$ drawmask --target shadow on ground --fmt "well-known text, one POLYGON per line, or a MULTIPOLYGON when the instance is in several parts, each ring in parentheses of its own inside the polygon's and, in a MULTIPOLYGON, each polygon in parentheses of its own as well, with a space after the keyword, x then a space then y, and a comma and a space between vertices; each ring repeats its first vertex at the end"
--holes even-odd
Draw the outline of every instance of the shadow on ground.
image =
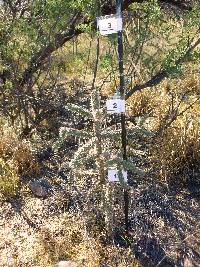
POLYGON ((199 198, 197 198, 196 193, 193 195, 191 190, 186 190, 182 192, 175 192, 169 191, 162 185, 157 184, 145 187, 138 187, 133 190, 134 197, 132 197, 130 214, 131 212, 131 230, 133 238, 132 243, 132 250, 143 267, 196 267, 200 266, 200 244, 199 240, 200 232, 200 227, 199 223, 200 213, 199 198))

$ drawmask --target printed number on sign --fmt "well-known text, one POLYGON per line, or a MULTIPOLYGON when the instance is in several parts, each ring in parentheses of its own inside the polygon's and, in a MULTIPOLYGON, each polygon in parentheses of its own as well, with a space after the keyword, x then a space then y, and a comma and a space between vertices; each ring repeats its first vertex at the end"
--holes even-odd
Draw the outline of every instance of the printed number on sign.
POLYGON ((108 15, 110 16, 106 16, 97 18, 97 22, 98 28, 100 32, 102 35, 106 35, 114 33, 118 33, 117 32, 122 30, 122 19, 121 17, 117 17, 114 15, 108 15))
POLYGON ((120 113, 125 112, 125 100, 119 99, 114 99, 116 100, 110 99, 112 100, 107 100, 106 103, 107 109, 107 113, 120 113))
POLYGON ((113 108, 116 109, 117 107, 117 103, 113 103, 113 108))
MULTIPOLYGON (((108 178, 109 182, 119 182, 119 174, 117 169, 109 169, 108 172, 108 178)), ((127 171, 124 171, 123 169, 122 174, 123 178, 126 183, 127 181, 127 171)))

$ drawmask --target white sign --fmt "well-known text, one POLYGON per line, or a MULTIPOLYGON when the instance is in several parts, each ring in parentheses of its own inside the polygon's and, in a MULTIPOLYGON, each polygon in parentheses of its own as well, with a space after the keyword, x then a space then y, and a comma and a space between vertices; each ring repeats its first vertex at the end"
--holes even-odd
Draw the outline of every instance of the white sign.
POLYGON ((97 18, 97 25, 99 30, 101 34, 101 35, 105 35, 109 34, 116 33, 119 31, 122 31, 122 19, 121 17, 117 17, 114 15, 108 15, 110 16, 106 16, 97 18))
POLYGON ((107 113, 121 113, 125 112, 125 100, 119 99, 111 99, 106 101, 107 113))
MULTIPOLYGON (((119 171, 116 169, 111 169, 109 170, 108 171, 108 178, 109 182, 119 182, 119 171)), ((127 182, 127 171, 122 171, 122 175, 125 182, 127 182)))

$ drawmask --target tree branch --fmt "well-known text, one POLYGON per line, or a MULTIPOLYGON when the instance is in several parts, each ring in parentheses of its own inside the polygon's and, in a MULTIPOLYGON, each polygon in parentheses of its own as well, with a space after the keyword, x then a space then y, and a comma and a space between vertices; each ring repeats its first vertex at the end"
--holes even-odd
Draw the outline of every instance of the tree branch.
MULTIPOLYGON (((142 84, 137 84, 126 93, 126 99, 128 99, 134 93, 137 91, 139 91, 146 88, 152 87, 157 85, 162 81, 169 76, 167 70, 161 70, 156 74, 151 78, 151 79, 146 82, 142 84)), ((178 59, 176 61, 174 65, 175 66, 183 64, 185 60, 189 55, 200 43, 200 38, 198 38, 195 42, 195 43, 190 46, 185 53, 185 54, 178 59)))
POLYGON ((189 11, 193 10, 192 9, 192 7, 191 2, 193 1, 183 0, 160 0, 160 2, 165 4, 169 4, 182 10, 189 11))
POLYGON ((69 29, 63 34, 57 34, 54 39, 54 42, 52 42, 44 48, 42 49, 32 58, 28 67, 24 72, 22 76, 22 78, 19 82, 20 86, 22 86, 28 82, 28 81, 32 76, 43 64, 46 59, 55 51, 68 41, 82 32, 80 29, 76 29, 75 27, 78 19, 79 19, 80 14, 76 14, 71 21, 69 29))
MULTIPOLYGON (((22 77, 19 81, 18 84, 22 87, 27 83, 32 76, 45 62, 48 57, 55 51, 64 45, 66 42, 79 35, 84 32, 80 29, 76 28, 78 22, 82 20, 84 25, 88 25, 93 22, 85 18, 79 13, 73 17, 70 28, 66 32, 62 34, 58 34, 54 36, 54 42, 52 42, 44 48, 39 51, 31 60, 27 68, 22 75, 22 77)), ((160 3, 169 3, 180 8, 184 10, 190 10, 191 6, 187 0, 180 1, 174 0, 160 0, 160 3)), ((105 3, 101 8, 101 14, 104 15, 115 13, 115 5, 110 5, 109 3, 105 3)), ((136 2, 141 4, 145 0, 124 0, 122 4, 122 10, 126 10, 131 4, 136 2)), ((159 80, 166 75, 162 72, 158 75, 154 76, 151 80, 153 82, 147 82, 147 85, 155 82, 159 80)), ((139 90, 144 88, 147 86, 141 85, 136 85, 135 89, 139 90)), ((0 74, 1 78, 5 77, 4 75, 0 74)), ((95 22, 92 23, 95 25, 95 22)))

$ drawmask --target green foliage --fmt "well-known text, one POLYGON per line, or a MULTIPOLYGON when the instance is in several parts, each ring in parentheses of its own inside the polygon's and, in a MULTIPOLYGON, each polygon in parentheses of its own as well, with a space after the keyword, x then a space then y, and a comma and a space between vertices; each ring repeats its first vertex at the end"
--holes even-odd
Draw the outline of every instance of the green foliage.
MULTIPOLYGON (((40 1, 33 1, 27 4, 26 11, 26 16, 22 16, 19 18, 13 21, 10 15, 6 16, 6 12, 2 14, 4 21, 1 22, 0 27, 0 35, 1 37, 0 50, 3 55, 4 60, 6 59, 10 61, 16 60, 20 59, 24 64, 28 63, 31 57, 32 57, 50 42, 54 42, 55 35, 59 33, 67 30, 69 22, 74 14, 81 11, 89 14, 89 10, 91 13, 96 8, 94 2, 88 1, 69 1, 61 0, 57 1, 49 0, 44 2, 40 1)), ((83 30, 84 24, 81 24, 79 27, 83 30)), ((90 26, 87 26, 84 30, 88 30, 90 26)))
MULTIPOLYGON (((94 24, 99 8, 97 1, 52 0, 42 1, 24 1, 24 9, 15 2, 17 6, 16 10, 12 11, 7 3, 1 6, 0 23, 0 51, 1 55, 0 66, 0 72, 8 73, 2 85, 2 90, 6 90, 2 102, 5 106, 4 115, 10 116, 11 120, 22 119, 22 124, 34 124, 33 121, 41 111, 46 112, 47 106, 40 108, 38 103, 45 102, 44 93, 40 100, 40 92, 47 91, 46 88, 56 88, 55 84, 59 84, 61 80, 75 75, 85 79, 91 80, 91 75, 94 63, 94 53, 95 49, 93 41, 95 35, 90 33, 94 30, 94 24), (72 28, 80 30, 91 34, 86 34, 77 41, 79 50, 72 53, 71 43, 67 41, 71 38, 70 24, 76 18, 78 18, 72 28), (26 89, 27 84, 21 84, 21 80, 29 77, 29 90, 26 89), (24 101, 19 95, 18 90, 23 93, 24 101), (91 39, 91 47, 87 41, 91 39), (69 35, 64 36, 69 30, 69 35), (58 48, 63 45, 63 50, 58 48)), ((158 1, 153 0, 132 4, 129 16, 124 15, 124 58, 125 72, 134 78, 134 82, 148 80, 162 68, 174 77, 182 74, 182 68, 176 62, 186 51, 189 43, 198 35, 199 7, 195 6, 192 11, 178 17, 162 9, 158 1)), ((100 67, 102 72, 99 78, 106 79, 105 75, 110 74, 111 80, 110 88, 117 85, 118 68, 117 59, 117 34, 113 34, 106 37, 100 37, 100 45, 104 46, 100 53, 100 67)), ((184 58, 185 62, 199 59, 198 51, 193 51, 184 58)))
POLYGON ((181 63, 187 62, 191 55, 184 57, 187 50, 193 39, 197 37, 199 28, 198 26, 199 14, 198 7, 194 7, 192 11, 186 13, 179 18, 174 15, 162 10, 159 4, 159 1, 145 1, 142 3, 135 3, 131 5, 133 14, 132 23, 132 30, 131 28, 126 31, 128 43, 126 41, 124 51, 127 52, 127 61, 136 63, 133 69, 137 78, 141 79, 142 76, 146 80, 161 69, 165 69, 169 75, 176 76, 182 74, 181 63), (130 53, 134 53, 132 57, 130 60, 130 53), (142 64, 143 72, 140 71, 142 64), (184 60, 179 61, 180 57, 184 60), (138 72, 134 70, 138 68, 138 72))
POLYGON ((103 69, 108 69, 112 63, 112 55, 110 53, 106 52, 106 54, 101 56, 99 67, 103 69))
POLYGON ((79 29, 83 32, 88 33, 92 33, 93 29, 93 23, 90 23, 86 24, 82 23, 78 25, 77 28, 78 29, 79 29))
POLYGON ((194 28, 192 29, 196 29, 198 27, 199 30, 200 13, 200 7, 198 3, 195 3, 195 4, 192 9, 192 11, 188 11, 185 16, 184 26, 188 28, 189 29, 194 28))
MULTIPOLYGON (((128 161, 123 160, 121 145, 121 130, 117 130, 114 126, 108 127, 104 109, 101 109, 97 91, 92 92, 91 110, 71 103, 66 104, 68 98, 75 102, 79 96, 87 99, 90 90, 96 56, 95 34, 90 34, 94 29, 94 23, 98 10, 98 1, 80 0, 50 0, 45 1, 37 0, 33 1, 24 1, 25 11, 19 10, 14 15, 9 8, 0 7, 0 70, 1 80, 0 89, 3 93, 0 97, 1 112, 11 115, 12 121, 20 122, 25 130, 30 129, 30 136, 37 135, 41 126, 43 131, 57 132, 60 126, 72 124, 65 111, 69 112, 75 126, 62 127, 54 149, 59 154, 59 149, 65 140, 78 140, 78 148, 70 151, 63 160, 59 157, 59 164, 63 164, 66 171, 70 170, 74 180, 66 184, 66 191, 72 184, 86 201, 84 213, 88 209, 87 219, 93 227, 86 227, 80 224, 83 229, 103 228, 105 223, 97 216, 96 226, 90 217, 95 216, 90 210, 113 216, 113 210, 120 217, 123 209, 113 205, 112 190, 126 188, 122 175, 122 170, 129 170, 142 180, 143 170, 136 168, 135 155, 145 172, 149 167, 149 155, 146 150, 147 138, 152 137, 152 132, 144 127, 145 122, 155 133, 159 123, 162 128, 168 128, 160 138, 151 140, 151 165, 152 176, 160 175, 162 181, 185 183, 186 179, 193 175, 198 179, 199 147, 198 125, 195 121, 191 127, 190 122, 196 111, 191 112, 185 124, 180 118, 180 126, 170 124, 175 112, 188 107, 187 102, 191 103, 191 99, 197 99, 198 85, 191 82, 185 86, 184 92, 179 91, 179 76, 197 71, 193 62, 199 60, 199 53, 197 49, 185 56, 187 50, 198 35, 199 27, 199 7, 197 6, 190 12, 176 16, 161 8, 158 1, 154 0, 131 4, 132 11, 124 14, 124 70, 127 76, 126 88, 145 82, 162 69, 165 69, 170 77, 177 85, 177 92, 164 84, 148 91, 145 97, 139 92, 139 97, 130 105, 132 112, 130 120, 127 113, 127 144, 128 161), (120 186, 107 183, 106 170, 110 168, 116 168, 119 172, 120 186), (78 28, 83 32, 82 37, 77 37, 78 52, 69 41, 78 28), (82 131, 76 128, 80 118, 86 118, 89 122, 82 131), (67 34, 69 27, 75 16, 79 17, 69 35, 67 34), (20 81, 24 74, 31 74, 25 85, 20 81), (179 63, 180 57, 186 64, 182 67, 179 63), (48 127, 51 120, 55 123, 53 127, 48 127), (78 82, 73 84, 74 76, 78 82), (39 60, 47 55, 44 61, 39 60), (167 102, 161 102, 160 97, 167 102), (153 173, 153 167, 158 173, 153 173), (38 63, 39 68, 34 69, 38 63), (100 200, 105 200, 107 205, 100 200), (28 67, 28 73, 24 72, 28 67)), ((105 247, 93 241, 88 245, 88 239, 83 242, 79 239, 86 237, 86 233, 81 234, 79 227, 68 231, 71 221, 66 224, 60 217, 56 223, 52 217, 48 229, 41 233, 44 243, 39 241, 37 259, 44 261, 40 266, 46 266, 50 258, 56 259, 65 256, 77 254, 81 264, 84 257, 95 266, 104 263, 102 257, 110 258, 111 248, 105 253, 105 247), (66 239, 70 249, 66 251, 66 239), (52 229, 53 224, 59 227, 52 229), (96 257, 96 263, 91 261, 96 257), (88 248, 92 251, 88 255, 88 248), (52 236, 47 234, 52 231, 52 236)), ((14 142, 11 137, 8 142, 1 139, 0 156, 0 195, 5 199, 16 195, 19 189, 19 176, 34 176, 38 168, 29 148, 20 141, 14 142)), ((99 70, 96 79, 96 85, 103 90, 106 96, 118 86, 117 33, 106 37, 99 37, 100 44, 99 70)), ((117 263, 113 256, 109 263, 104 262, 109 266, 117 263)), ((48 141, 42 130, 41 135, 45 143, 48 141)), ((113 253, 118 261, 120 250, 113 253)), ((122 264, 135 264, 126 260, 122 264)), ((49 165, 54 165, 55 156, 49 165)), ((73 194, 73 190, 69 190, 70 198, 73 194)), ((109 1, 100 1, 103 5, 109 1)))

